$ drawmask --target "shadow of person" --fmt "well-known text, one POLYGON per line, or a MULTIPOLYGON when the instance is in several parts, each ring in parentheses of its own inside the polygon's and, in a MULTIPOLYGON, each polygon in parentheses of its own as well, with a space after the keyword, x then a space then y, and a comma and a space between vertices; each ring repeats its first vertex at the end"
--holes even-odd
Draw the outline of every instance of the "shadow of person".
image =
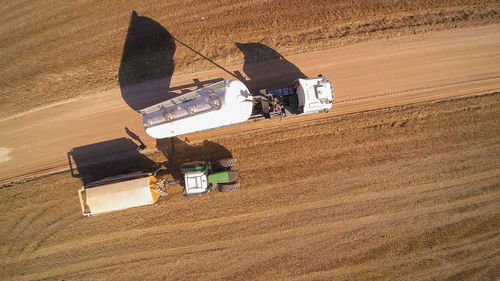
POLYGON ((182 140, 176 137, 171 138, 157 139, 156 145, 157 149, 163 153, 169 161, 166 164, 167 171, 176 179, 182 178, 182 174, 180 172, 180 165, 187 162, 196 161, 210 161, 214 162, 224 158, 233 158, 232 154, 228 149, 221 145, 212 141, 204 140, 203 143, 191 145, 187 140, 182 140))
POLYGON ((136 111, 163 101, 169 98, 168 93, 175 66, 174 61, 174 55, 176 48, 175 40, 171 35, 162 25, 150 18, 137 15, 136 11, 132 11, 129 28, 124 45, 118 76, 122 97, 129 106, 136 111))
POLYGON ((125 127, 125 131, 129 137, 130 136, 133 139, 139 142, 139 147, 138 145, 137 150, 142 150, 146 148, 146 146, 139 136, 133 132, 127 127, 125 127))
POLYGON ((130 139, 126 138, 120 138, 111 140, 73 148, 67 155, 72 176, 82 179, 83 185, 108 177, 135 172, 150 172, 155 170, 161 165, 151 160, 144 155, 138 152, 138 147, 136 143, 130 139))
POLYGON ((249 88, 252 91, 265 88, 270 88, 286 86, 294 80, 298 78, 306 78, 307 76, 295 65, 286 59, 279 53, 275 50, 261 43, 242 43, 236 42, 235 44, 242 52, 244 56, 243 72, 249 77, 244 82, 249 88))

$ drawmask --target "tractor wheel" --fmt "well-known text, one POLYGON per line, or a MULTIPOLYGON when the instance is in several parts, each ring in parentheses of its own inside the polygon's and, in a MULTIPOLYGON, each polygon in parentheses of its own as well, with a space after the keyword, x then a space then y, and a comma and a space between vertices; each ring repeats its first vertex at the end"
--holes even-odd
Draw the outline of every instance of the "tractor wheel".
POLYGON ((231 184, 220 184, 219 189, 222 192, 234 192, 240 189, 240 184, 238 183, 235 183, 231 184))
POLYGON ((236 159, 232 158, 226 158, 224 159, 220 159, 218 162, 221 167, 228 168, 235 166, 237 163, 236 159))

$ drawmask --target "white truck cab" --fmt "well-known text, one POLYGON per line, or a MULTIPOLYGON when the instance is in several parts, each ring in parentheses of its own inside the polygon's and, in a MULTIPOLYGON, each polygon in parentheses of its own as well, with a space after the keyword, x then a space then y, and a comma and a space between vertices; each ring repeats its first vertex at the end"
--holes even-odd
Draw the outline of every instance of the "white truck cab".
POLYGON ((330 82, 327 78, 320 76, 320 77, 304 79, 297 79, 296 83, 294 83, 294 88, 296 88, 297 97, 298 99, 299 107, 304 114, 321 112, 322 111, 327 112, 332 108, 333 102, 333 90, 330 82))

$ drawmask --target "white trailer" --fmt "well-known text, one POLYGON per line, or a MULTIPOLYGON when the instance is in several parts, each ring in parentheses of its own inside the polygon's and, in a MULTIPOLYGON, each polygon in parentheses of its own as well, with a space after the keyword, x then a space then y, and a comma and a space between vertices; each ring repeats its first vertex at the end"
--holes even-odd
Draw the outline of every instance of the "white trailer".
POLYGON ((163 181, 158 181, 152 174, 138 172, 129 174, 106 178, 86 185, 78 191, 83 215, 88 216, 126 209, 134 207, 149 205, 156 203, 159 197, 165 193, 165 185, 163 181))
POLYGON ((235 80, 224 80, 203 88, 185 94, 170 100, 139 110, 143 117, 143 125, 147 134, 156 139, 171 137, 241 123, 251 119, 259 119, 272 118, 277 115, 284 117, 321 112, 328 112, 332 107, 334 99, 333 88, 328 78, 321 76, 315 78, 297 79, 288 87, 273 89, 264 89, 252 94, 242 82, 235 80))

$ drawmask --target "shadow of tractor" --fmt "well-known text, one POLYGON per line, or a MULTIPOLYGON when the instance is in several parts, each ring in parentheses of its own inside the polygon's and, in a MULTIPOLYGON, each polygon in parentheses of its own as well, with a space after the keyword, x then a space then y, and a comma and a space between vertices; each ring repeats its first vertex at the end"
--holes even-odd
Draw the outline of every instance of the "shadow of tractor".
POLYGON ((168 172, 175 178, 180 178, 183 176, 180 172, 180 165, 187 162, 198 161, 208 161, 215 162, 218 160, 225 158, 233 158, 232 153, 225 147, 215 142, 206 140, 201 143, 192 145, 188 141, 184 141, 174 136, 173 138, 157 139, 156 148, 161 151, 168 160, 165 165, 168 172))

